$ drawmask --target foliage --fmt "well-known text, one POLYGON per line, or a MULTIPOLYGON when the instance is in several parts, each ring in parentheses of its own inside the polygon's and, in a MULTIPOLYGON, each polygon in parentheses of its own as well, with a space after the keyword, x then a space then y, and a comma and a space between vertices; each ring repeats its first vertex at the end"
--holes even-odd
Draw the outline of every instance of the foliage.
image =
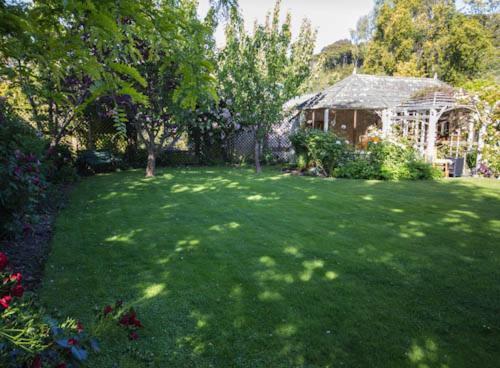
POLYGON ((45 143, 28 124, 23 121, 11 111, 10 107, 0 100, 0 235, 17 233, 24 229, 28 229, 33 219, 37 205, 43 197, 46 184, 45 176, 42 170, 41 158, 45 143))
POLYGON ((30 298, 23 298, 24 290, 22 283, 22 275, 18 273, 7 272, 6 268, 8 260, 5 254, 0 252, 0 276, 3 281, 0 290, 0 362, 3 367, 40 367, 48 365, 60 367, 75 366, 86 360, 90 351, 99 351, 98 342, 85 331, 82 323, 72 319, 67 319, 62 323, 45 316, 42 310, 30 298))
POLYGON ((146 176, 154 176, 157 156, 180 137, 186 130, 186 126, 190 121, 185 119, 188 110, 195 109, 199 99, 216 100, 215 81, 212 75, 214 68, 210 58, 213 42, 210 36, 213 30, 211 22, 204 22, 198 19, 194 2, 176 2, 172 4, 166 0, 156 8, 154 21, 150 28, 134 35, 140 45, 139 53, 134 58, 126 57, 127 62, 135 67, 144 79, 145 84, 137 88, 148 98, 149 104, 123 100, 114 111, 125 116, 132 116, 132 122, 141 144, 145 146, 148 152, 146 176), (177 37, 171 36, 174 31, 177 37))
POLYGON ((475 124, 479 132, 478 145, 476 149, 476 168, 480 174, 479 167, 486 167, 496 176, 500 175, 500 86, 495 80, 475 80, 464 84, 464 88, 468 91, 468 95, 465 99, 464 103, 473 106, 475 110, 475 124))
POLYGON ((108 151, 84 150, 86 151, 79 152, 75 164, 79 174, 82 175, 92 175, 96 173, 100 173, 114 171, 120 166, 121 160, 110 152, 108 151))
POLYGON ((46 180, 53 184, 70 183, 75 181, 78 179, 75 167, 75 162, 72 151, 67 145, 59 144, 59 145, 49 148, 42 161, 46 180))
POLYGON ((373 169, 371 179, 394 180, 398 180, 407 179, 411 180, 424 179, 434 179, 442 176, 437 170, 433 169, 431 165, 422 161, 418 160, 414 149, 402 143, 396 142, 389 142, 384 141, 380 142, 370 142, 368 146, 368 153, 366 157, 373 169))
POLYGON ((186 112, 186 118, 191 120, 188 126, 189 139, 199 162, 204 164, 218 162, 227 162, 231 159, 228 155, 228 140, 235 132, 239 130, 240 126, 236 121, 234 116, 234 112, 231 112, 231 105, 222 99, 217 102, 213 101, 208 101, 201 103, 194 111, 186 112))
POLYGON ((153 5, 148 1, 121 1, 119 5, 113 1, 85 2, 70 0, 63 2, 55 0, 41 2, 4 4, 0 5, 0 17, 6 21, 0 51, 1 67, 0 72, 16 86, 20 87, 28 99, 37 129, 50 137, 52 146, 58 145, 62 138, 82 123, 80 114, 86 105, 101 95, 111 92, 117 95, 128 94, 136 101, 145 102, 146 98, 135 89, 134 84, 140 84, 141 80, 134 69, 116 63, 122 54, 133 55, 137 53, 137 46, 130 37, 130 31, 142 27, 150 21, 142 15, 153 5))
POLYGON ((348 161, 342 166, 338 168, 333 171, 332 176, 340 178, 355 179, 372 179, 377 177, 377 173, 376 169, 373 164, 369 160, 364 157, 357 157, 355 156, 352 160, 348 161))
POLYGON ((306 84, 307 91, 315 92, 323 89, 352 74, 354 67, 354 62, 356 56, 357 58, 357 66, 361 67, 364 56, 364 46, 359 48, 361 52, 354 56, 355 45, 349 39, 343 39, 335 42, 323 48, 320 53, 314 56, 313 65, 310 76, 306 84))
POLYGON ((351 146, 342 139, 330 132, 326 132, 315 129, 302 129, 297 131, 290 136, 290 140, 298 157, 303 157, 307 164, 306 166, 312 166, 316 167, 325 175, 330 175, 337 167, 341 166, 348 161, 352 151, 351 146))
POLYGON ((431 77, 436 73, 442 79, 449 82, 458 82, 475 77, 483 71, 492 51, 489 31, 483 27, 477 19, 463 14, 457 11, 453 2, 443 1, 431 2, 424 0, 397 0, 390 2, 383 2, 377 13, 375 34, 369 45, 365 61, 365 70, 374 73, 384 73, 390 75, 424 76, 431 77))
POLYGON ((288 100, 299 93, 304 82, 309 75, 315 36, 310 23, 306 20, 302 24, 297 41, 292 42, 290 26, 291 18, 288 14, 284 23, 280 25, 280 2, 277 0, 273 13, 268 15, 266 23, 262 25, 256 25, 253 34, 246 33, 241 19, 237 13, 233 11, 226 29, 226 45, 220 54, 219 69, 219 77, 222 85, 221 95, 225 101, 231 101, 237 122, 255 131, 255 147, 254 151, 256 171, 260 173, 260 157, 263 139, 272 125, 281 121, 283 112, 282 106, 288 100))

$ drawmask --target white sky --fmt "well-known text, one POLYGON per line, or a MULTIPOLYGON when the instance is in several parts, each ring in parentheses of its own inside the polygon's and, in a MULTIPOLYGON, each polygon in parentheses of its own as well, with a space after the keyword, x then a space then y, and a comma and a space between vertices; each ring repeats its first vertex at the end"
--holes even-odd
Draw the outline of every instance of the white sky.
MULTIPOLYGON (((284 18, 287 10, 291 11, 292 19, 292 34, 296 36, 303 18, 307 18, 311 20, 313 27, 318 30, 316 45, 316 52, 320 51, 323 47, 337 40, 350 37, 349 30, 355 27, 358 18, 370 12, 373 6, 373 0, 282 0, 282 17, 284 18)), ((275 0, 239 0, 240 9, 245 20, 245 25, 247 30, 252 30, 255 19, 263 23, 266 15, 274 6, 275 0)), ((206 14, 209 4, 209 0, 199 0, 199 12, 202 16, 206 14)), ((224 37, 223 26, 220 25, 216 35, 217 44, 220 46, 224 45, 224 37)))

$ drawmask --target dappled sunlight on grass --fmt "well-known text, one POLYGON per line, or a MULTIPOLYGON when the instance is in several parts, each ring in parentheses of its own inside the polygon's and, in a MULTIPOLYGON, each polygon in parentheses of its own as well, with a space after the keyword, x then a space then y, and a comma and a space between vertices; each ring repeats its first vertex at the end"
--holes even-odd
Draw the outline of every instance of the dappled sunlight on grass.
MULTIPOLYGON (((144 180, 142 170, 91 177, 80 182, 57 223, 53 247, 41 293, 42 301, 64 314, 80 316, 86 324, 91 319, 92 308, 122 299, 136 306, 145 326, 137 347, 154 353, 157 367, 430 367, 488 367, 500 362, 500 334, 498 315, 500 300, 500 262, 498 240, 500 229, 500 183, 492 181, 454 180, 431 182, 391 182, 323 179, 285 175, 269 169, 257 177, 250 169, 213 168, 160 169, 157 177, 144 180)), ((140 363, 130 366, 122 349, 103 337, 104 354, 91 363, 93 367, 142 367, 140 363)))

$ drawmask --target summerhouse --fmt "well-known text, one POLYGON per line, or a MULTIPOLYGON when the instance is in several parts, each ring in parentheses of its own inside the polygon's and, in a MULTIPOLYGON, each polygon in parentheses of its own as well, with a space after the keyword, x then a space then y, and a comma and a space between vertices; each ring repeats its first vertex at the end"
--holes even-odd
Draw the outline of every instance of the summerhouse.
POLYGON ((330 87, 308 98, 297 106, 301 126, 331 131, 344 138, 357 147, 365 147, 370 138, 368 134, 369 129, 379 129, 383 138, 396 130, 413 141, 427 161, 436 163, 438 147, 442 157, 456 157, 463 156, 464 146, 473 144, 476 135, 470 114, 471 108, 463 104, 461 93, 436 78, 424 78, 380 76, 353 73, 353 74, 330 87))

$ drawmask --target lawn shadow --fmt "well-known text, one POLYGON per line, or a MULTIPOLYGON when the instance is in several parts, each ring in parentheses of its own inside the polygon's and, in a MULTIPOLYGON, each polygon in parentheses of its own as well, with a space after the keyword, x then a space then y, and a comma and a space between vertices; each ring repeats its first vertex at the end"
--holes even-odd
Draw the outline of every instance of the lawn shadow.
MULTIPOLYGON (((45 289, 45 300, 56 300, 61 288, 67 289, 68 300, 78 300, 82 309, 120 297, 137 306, 145 324, 140 346, 155 353, 158 366, 313 367, 353 366, 388 367, 445 367, 494 366, 500 358, 500 281, 498 247, 500 200, 494 184, 479 185, 468 181, 404 182, 352 181, 294 177, 270 171, 256 178, 249 170, 197 169, 166 170, 153 179, 141 179, 136 172, 93 178, 81 184, 68 212, 86 206, 74 223, 62 221, 58 224, 55 249, 45 289), (103 188, 97 192, 87 193, 97 183, 103 188), (84 228, 93 223, 93 230, 90 234, 84 228), (72 240, 66 249, 60 242, 72 240), (66 256, 77 253, 79 260, 66 256)), ((71 311, 76 308, 70 304, 62 309, 71 311)))

